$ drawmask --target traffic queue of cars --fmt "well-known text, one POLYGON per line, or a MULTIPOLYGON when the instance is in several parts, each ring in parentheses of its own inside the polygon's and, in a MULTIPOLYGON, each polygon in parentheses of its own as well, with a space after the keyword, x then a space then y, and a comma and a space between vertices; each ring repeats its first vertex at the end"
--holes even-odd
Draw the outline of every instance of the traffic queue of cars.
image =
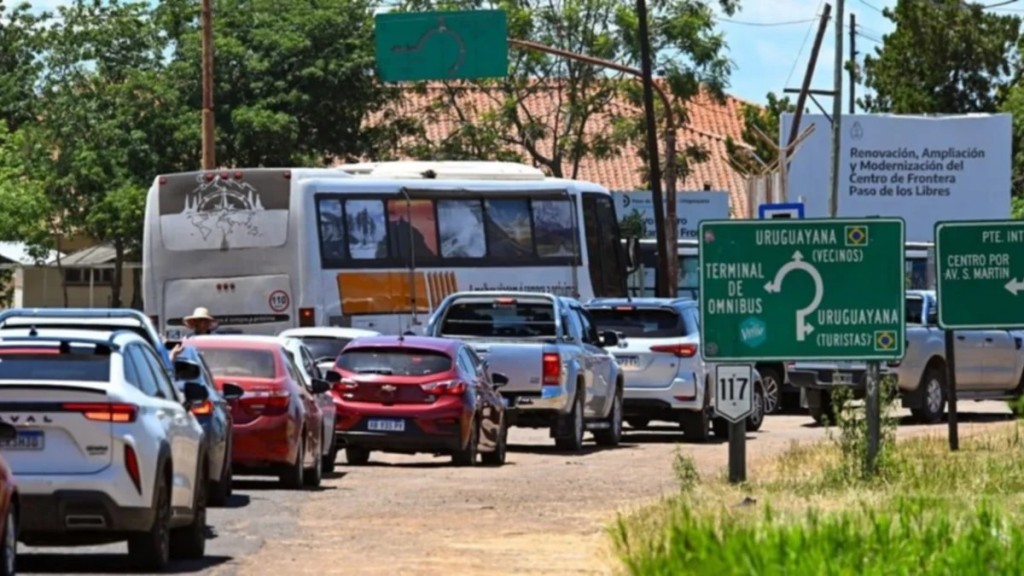
MULTIPOLYGON (((387 335, 344 328, 300 328, 274 336, 238 334, 196 335, 180 342, 162 342, 149 318, 134 310, 60 309, 12 309, 0 315, 0 574, 13 574, 18 542, 34 546, 88 545, 125 541, 133 564, 141 570, 160 571, 173 559, 199 558, 205 554, 207 506, 222 506, 230 499, 234 474, 273 476, 290 489, 316 488, 344 450, 348 465, 365 465, 374 451, 444 455, 460 466, 505 464, 510 426, 547 427, 559 449, 580 451, 586 430, 600 446, 620 443, 624 422, 641 429, 654 419, 678 421, 685 436, 700 440, 725 433, 710 404, 711 370, 699 357, 699 316, 693 299, 596 300, 587 304, 552 294, 513 292, 466 292, 449 295, 437 308, 420 334, 387 335)), ((747 427, 755 431, 763 418, 763 401, 747 427)))

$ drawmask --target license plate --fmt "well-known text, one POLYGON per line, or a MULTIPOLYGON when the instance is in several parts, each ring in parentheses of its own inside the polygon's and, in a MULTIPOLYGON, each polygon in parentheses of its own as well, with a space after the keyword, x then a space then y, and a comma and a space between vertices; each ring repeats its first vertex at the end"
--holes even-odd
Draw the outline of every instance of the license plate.
POLYGON ((837 372, 833 374, 832 379, 833 383, 840 384, 853 384, 853 378, 851 374, 845 373, 837 372))
POLYGON ((167 340, 178 341, 182 340, 184 335, 184 331, 179 329, 166 329, 165 333, 167 340))
POLYGON ((11 440, 0 441, 0 450, 37 451, 43 450, 44 446, 44 433, 41 431, 19 431, 17 437, 11 440))
POLYGON ((639 356, 617 356, 616 358, 620 366, 625 368, 629 367, 630 368, 639 367, 639 356))
POLYGON ((385 419, 370 419, 367 426, 369 431, 392 432, 405 432, 405 420, 385 419))

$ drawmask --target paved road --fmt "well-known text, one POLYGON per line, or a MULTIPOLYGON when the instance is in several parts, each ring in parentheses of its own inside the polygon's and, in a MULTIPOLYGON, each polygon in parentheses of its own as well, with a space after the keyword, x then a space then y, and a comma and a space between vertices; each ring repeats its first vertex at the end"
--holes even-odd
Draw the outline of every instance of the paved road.
MULTIPOLYGON (((581 456, 556 453, 545 432, 516 429, 509 436, 514 445, 505 468, 452 469, 444 459, 375 454, 368 467, 339 466, 338 472, 316 492, 289 492, 263 481, 240 482, 230 508, 210 510, 209 519, 214 537, 208 544, 208 557, 203 563, 173 566, 172 572, 225 576, 257 574, 330 574, 343 567, 345 574, 436 574, 487 573, 568 575, 605 573, 608 567, 604 527, 622 512, 676 488, 671 465, 676 453, 692 456, 703 474, 720 474, 728 461, 725 443, 694 444, 683 442, 676 426, 629 433, 620 449, 600 450, 590 444, 581 456)), ((20 567, 23 574, 112 574, 128 572, 124 544, 82 549, 24 549, 20 567)), ((747 436, 751 461, 781 453, 795 441, 808 442, 826 438, 825 430, 812 424, 807 416, 770 416, 761 432, 747 436)), ((1004 403, 962 403, 964 431, 1008 419, 1004 403)), ((945 434, 945 426, 904 426, 899 435, 945 434)))

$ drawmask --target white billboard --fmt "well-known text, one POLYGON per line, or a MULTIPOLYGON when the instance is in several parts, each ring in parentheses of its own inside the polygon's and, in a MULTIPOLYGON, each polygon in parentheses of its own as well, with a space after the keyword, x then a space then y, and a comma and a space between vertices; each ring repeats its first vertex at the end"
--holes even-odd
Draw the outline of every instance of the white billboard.
MULTIPOLYGON (((948 116, 906 116, 879 114, 843 115, 840 148, 840 186, 837 201, 837 217, 898 216, 906 220, 906 240, 911 241, 933 241, 933 223, 942 220, 1005 219, 1010 217, 1011 191, 1011 144, 1012 116, 1008 114, 979 114, 948 116)), ((803 141, 791 162, 788 177, 788 202, 804 202, 806 218, 828 217, 831 156, 831 122, 821 114, 805 115, 801 119, 800 131, 813 124, 814 132, 803 141)), ((780 143, 788 139, 793 114, 786 113, 781 118, 780 143)))
MULTIPOLYGON (((677 217, 679 225, 678 239, 697 239, 700 222, 704 220, 725 219, 730 218, 729 193, 722 191, 678 191, 677 196, 677 217)), ((644 219, 647 238, 656 238, 652 191, 635 191, 633 192, 612 192, 617 217, 620 221, 635 210, 639 211, 644 219)))

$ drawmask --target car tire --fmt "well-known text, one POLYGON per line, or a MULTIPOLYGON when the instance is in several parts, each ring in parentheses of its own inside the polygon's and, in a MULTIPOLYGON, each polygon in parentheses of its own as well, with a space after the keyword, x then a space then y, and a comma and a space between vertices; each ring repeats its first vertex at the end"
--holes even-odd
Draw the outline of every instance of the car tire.
POLYGON ((617 388, 610 413, 607 420, 608 428, 594 431, 594 435, 596 444, 603 447, 615 447, 619 445, 622 435, 622 422, 623 394, 621 388, 617 388))
POLYGON ((457 466, 470 467, 475 466, 477 462, 479 453, 478 449, 479 445, 479 425, 475 419, 470 422, 470 435, 465 446, 452 454, 452 463, 457 466))
POLYGON ((15 576, 17 567, 18 525, 18 515, 15 503, 12 501, 8 506, 7 516, 5 521, 2 539, 2 548, 0 548, 0 576, 15 576))
POLYGON ((132 534, 127 540, 129 560, 139 571, 150 572, 159 572, 165 569, 170 560, 170 541, 171 497, 169 484, 164 477, 164 471, 160 469, 154 497, 154 503, 155 511, 153 524, 148 532, 132 534))
POLYGON ((922 389, 921 407, 912 409, 911 413, 914 419, 923 424, 935 424, 943 419, 947 397, 946 376, 943 370, 932 367, 927 370, 922 378, 920 385, 922 389))
POLYGON ((758 369, 761 376, 761 382, 763 398, 763 413, 766 415, 783 411, 783 398, 782 400, 783 379, 779 372, 776 368, 762 367, 758 369))
POLYGON ((221 469, 221 477, 219 480, 210 482, 207 502, 209 507, 221 507, 225 506, 232 493, 233 475, 230 448, 225 454, 225 461, 221 469))
POLYGON ((723 418, 717 417, 712 418, 711 425, 712 431, 715 437, 724 440, 728 440, 729 434, 730 422, 729 422, 723 418))
POLYGON ((369 461, 371 451, 361 447, 345 447, 346 460, 349 465, 356 466, 361 466, 366 465, 369 461))
POLYGON ((584 392, 582 388, 578 387, 572 410, 567 416, 571 428, 569 436, 561 436, 555 438, 555 444, 557 449, 569 452, 578 452, 582 450, 584 441, 583 438, 585 429, 584 414, 584 392))
POLYGON ((760 384, 755 384, 754 389, 753 406, 753 410, 750 416, 746 420, 746 430, 750 432, 755 432, 760 430, 762 426, 767 413, 766 404, 766 398, 765 393, 760 384))
POLYGON ((313 467, 304 470, 303 477, 303 485, 307 488, 317 488, 321 485, 323 474, 323 457, 318 454, 317 457, 313 458, 314 463, 313 467))
POLYGON ((193 520, 186 526, 171 530, 170 535, 170 557, 176 559, 198 559, 204 557, 206 542, 206 504, 207 472, 202 472, 196 484, 193 507, 194 511, 193 520))
POLYGON ((300 434, 300 440, 295 461, 289 465, 279 476, 279 481, 285 489, 295 490, 302 488, 305 474, 303 463, 305 452, 305 433, 303 430, 300 434))
POLYGON ((685 438, 691 441, 698 442, 705 442, 709 440, 711 432, 711 428, 714 424, 715 419, 711 417, 710 398, 710 388, 706 386, 704 395, 703 408, 695 412, 684 412, 681 416, 679 423, 685 438))
POLYGON ((508 427, 505 415, 503 414, 501 420, 500 427, 497 438, 495 448, 492 452, 483 453, 481 457, 482 462, 486 465, 493 466, 502 466, 506 463, 507 455, 508 427))
POLYGON ((327 455, 323 457, 322 469, 324 473, 330 474, 335 472, 337 464, 338 450, 336 433, 332 433, 331 438, 331 445, 327 455))

